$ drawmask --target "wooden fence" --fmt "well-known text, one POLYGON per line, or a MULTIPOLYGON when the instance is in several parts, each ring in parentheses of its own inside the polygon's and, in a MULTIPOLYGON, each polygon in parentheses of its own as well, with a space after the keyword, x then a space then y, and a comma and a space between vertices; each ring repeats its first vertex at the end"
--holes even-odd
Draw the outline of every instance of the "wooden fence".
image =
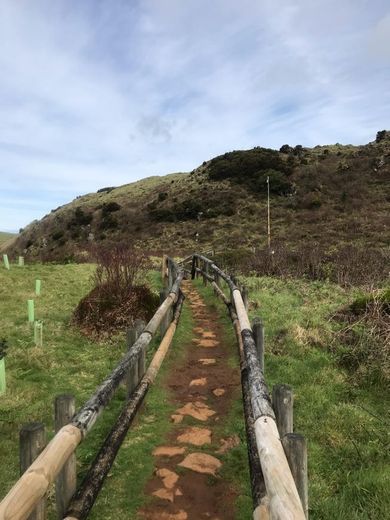
POLYGON ((161 305, 146 326, 138 322, 128 333, 129 350, 111 373, 75 415, 74 398, 68 395, 58 396, 55 405, 55 425, 57 433, 47 447, 43 425, 38 423, 29 424, 21 433, 21 465, 22 475, 0 504, 0 520, 43 520, 45 516, 45 497, 50 486, 55 482, 58 519, 81 520, 88 516, 127 432, 155 377, 171 343, 179 319, 184 298, 180 288, 185 272, 193 278, 201 276, 205 285, 211 284, 215 293, 226 305, 234 327, 239 348, 242 391, 252 492, 254 506, 253 519, 304 520, 308 514, 307 477, 307 454, 305 438, 293 432, 293 391, 288 385, 277 385, 272 391, 272 403, 264 376, 264 326, 259 318, 251 325, 247 316, 248 292, 207 257, 200 254, 194 254, 182 261, 180 266, 167 256, 163 256, 162 271, 164 289, 161 293, 161 305), (128 397, 121 412, 102 445, 77 491, 75 450, 87 435, 119 386, 123 381, 127 385, 128 397), (145 351, 160 326, 163 339, 149 366, 145 370, 145 351))
POLYGON ((307 449, 304 437, 293 432, 293 407, 292 389, 287 385, 278 385, 273 389, 272 402, 264 377, 264 330, 261 320, 256 319, 252 327, 247 316, 248 293, 245 287, 239 287, 237 281, 224 272, 208 258, 199 254, 195 254, 189 259, 185 259, 185 263, 191 261, 191 279, 201 276, 205 285, 210 282, 216 295, 220 297, 227 306, 236 334, 239 346, 242 389, 247 438, 252 493, 254 505, 253 519, 258 519, 303 520, 308 517, 307 449), (227 297, 222 289, 223 281, 230 294, 227 297))
POLYGON ((56 399, 55 414, 57 433, 46 447, 44 427, 40 422, 31 424, 22 429, 20 437, 22 475, 0 504, 0 520, 43 520, 45 516, 45 497, 50 486, 55 482, 56 486, 56 501, 58 518, 70 520, 86 518, 97 496, 128 430, 154 379, 168 350, 177 326, 184 298, 180 288, 185 273, 171 258, 165 258, 163 277, 165 289, 162 295, 162 302, 149 323, 141 330, 133 329, 128 336, 134 340, 127 352, 115 368, 78 412, 74 415, 74 400, 72 396, 60 396, 56 399), (122 382, 126 382, 128 390, 128 398, 119 416, 101 447, 79 489, 76 492, 76 476, 75 451, 78 446, 88 434, 122 382), (147 370, 145 370, 145 355, 148 345, 160 326, 163 338, 147 370))

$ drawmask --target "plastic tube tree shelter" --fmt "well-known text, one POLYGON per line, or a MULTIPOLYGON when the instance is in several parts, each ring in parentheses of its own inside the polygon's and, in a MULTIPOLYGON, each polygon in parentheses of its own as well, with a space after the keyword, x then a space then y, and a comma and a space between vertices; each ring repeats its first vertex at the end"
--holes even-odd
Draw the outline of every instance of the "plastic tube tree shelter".
POLYGON ((5 268, 8 270, 10 269, 10 266, 8 256, 7 254, 3 254, 3 260, 5 268))

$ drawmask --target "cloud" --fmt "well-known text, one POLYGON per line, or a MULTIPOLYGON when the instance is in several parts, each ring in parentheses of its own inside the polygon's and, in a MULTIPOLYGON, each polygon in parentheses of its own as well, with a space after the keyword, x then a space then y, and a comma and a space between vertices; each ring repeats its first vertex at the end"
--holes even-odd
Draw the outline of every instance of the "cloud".
POLYGON ((304 0, 253 1, 157 0, 101 2, 95 1, 3 0, 0 4, 0 145, 0 229, 19 227, 79 194, 95 190, 102 186, 126 183, 150 175, 190 170, 208 158, 229 150, 260 145, 277 147, 285 143, 311 145, 336 141, 358 143, 373 139, 375 132, 389 124, 390 86, 388 63, 389 13, 385 2, 360 0, 321 0, 315 3, 304 0))

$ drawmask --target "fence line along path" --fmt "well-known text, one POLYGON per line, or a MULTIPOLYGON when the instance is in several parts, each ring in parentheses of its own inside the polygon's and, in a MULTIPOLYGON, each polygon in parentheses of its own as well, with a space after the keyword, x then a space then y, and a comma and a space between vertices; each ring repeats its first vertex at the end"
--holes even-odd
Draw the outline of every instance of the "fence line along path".
MULTIPOLYGON (((168 350, 176 329, 184 300, 181 285, 184 277, 196 278, 202 277, 204 285, 210 285, 215 295, 223 301, 231 318, 237 340, 250 473, 254 519, 302 520, 308 517, 307 474, 307 455, 305 438, 293 432, 293 392, 287 384, 274 386, 272 401, 264 376, 264 325, 258 317, 251 326, 248 316, 248 292, 237 280, 223 271, 209 258, 202 254, 195 253, 178 264, 164 255, 161 271, 164 289, 161 294, 161 304, 150 321, 143 327, 138 324, 128 336, 130 342, 129 349, 118 364, 81 408, 74 414, 72 396, 65 396, 57 401, 56 424, 59 431, 45 448, 45 433, 39 433, 42 446, 25 465, 25 471, 0 504, 0 520, 45 519, 45 500, 49 487, 56 481, 56 500, 59 518, 70 520, 87 518, 129 428, 155 377, 168 350), (76 476, 75 450, 88 434, 122 382, 127 385, 128 393, 122 411, 102 445, 80 487, 75 491, 76 476), (162 341, 149 366, 145 366, 145 353, 152 338, 161 329, 162 341)), ((35 432, 38 427, 23 436, 26 453, 30 450, 28 442, 34 443, 35 432)), ((195 312, 200 312, 201 302, 196 300, 191 305, 195 312)))

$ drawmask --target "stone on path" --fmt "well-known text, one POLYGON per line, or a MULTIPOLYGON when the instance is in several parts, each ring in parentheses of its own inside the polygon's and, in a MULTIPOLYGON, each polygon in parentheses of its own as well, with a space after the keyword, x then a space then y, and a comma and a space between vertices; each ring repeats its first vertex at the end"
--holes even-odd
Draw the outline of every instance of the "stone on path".
POLYGON ((219 397, 225 394, 225 389, 221 388, 218 388, 213 390, 213 394, 218 397, 219 397))
POLYGON ((203 358, 198 361, 203 365, 209 365, 214 364, 216 363, 216 359, 212 358, 203 358))
POLYGON ((200 446, 211 443, 211 432, 209 429, 196 427, 189 427, 177 437, 177 441, 181 443, 186 443, 195 445, 200 446))
POLYGON ((150 520, 188 520, 188 516, 187 514, 184 510, 180 510, 176 513, 170 513, 162 511, 148 512, 147 519, 150 520))
POLYGON ((173 423, 176 424, 181 423, 183 419, 183 415, 177 414, 172 414, 171 417, 173 423))
POLYGON ((198 346, 208 348, 212 348, 218 346, 219 342, 217 340, 209 339, 195 339, 194 342, 198 344, 198 346))
POLYGON ((222 466, 221 462, 216 458, 212 456, 205 453, 193 453, 186 456, 184 460, 178 465, 199 473, 214 475, 215 476, 216 471, 222 466))
POLYGON ((161 468, 156 471, 156 475, 162 479, 164 487, 167 489, 173 489, 173 488, 178 480, 179 479, 179 475, 178 475, 174 472, 166 468, 161 468))
POLYGON ((174 493, 171 491, 165 488, 162 488, 152 492, 152 495, 164 500, 168 500, 171 502, 173 502, 174 498, 174 493))
POLYGON ((202 377, 204 378, 195 379, 190 382, 189 386, 206 386, 207 382, 207 378, 206 377, 202 377))
POLYGON ((153 456, 166 456, 170 457, 184 454, 185 450, 186 449, 182 447, 166 446, 159 446, 161 447, 157 447, 153 452, 153 456))
POLYGON ((188 403, 184 406, 176 411, 178 414, 191 416, 196 419, 203 421, 206 421, 209 417, 214 416, 216 412, 208 407, 204 402, 200 401, 197 401, 188 403))

